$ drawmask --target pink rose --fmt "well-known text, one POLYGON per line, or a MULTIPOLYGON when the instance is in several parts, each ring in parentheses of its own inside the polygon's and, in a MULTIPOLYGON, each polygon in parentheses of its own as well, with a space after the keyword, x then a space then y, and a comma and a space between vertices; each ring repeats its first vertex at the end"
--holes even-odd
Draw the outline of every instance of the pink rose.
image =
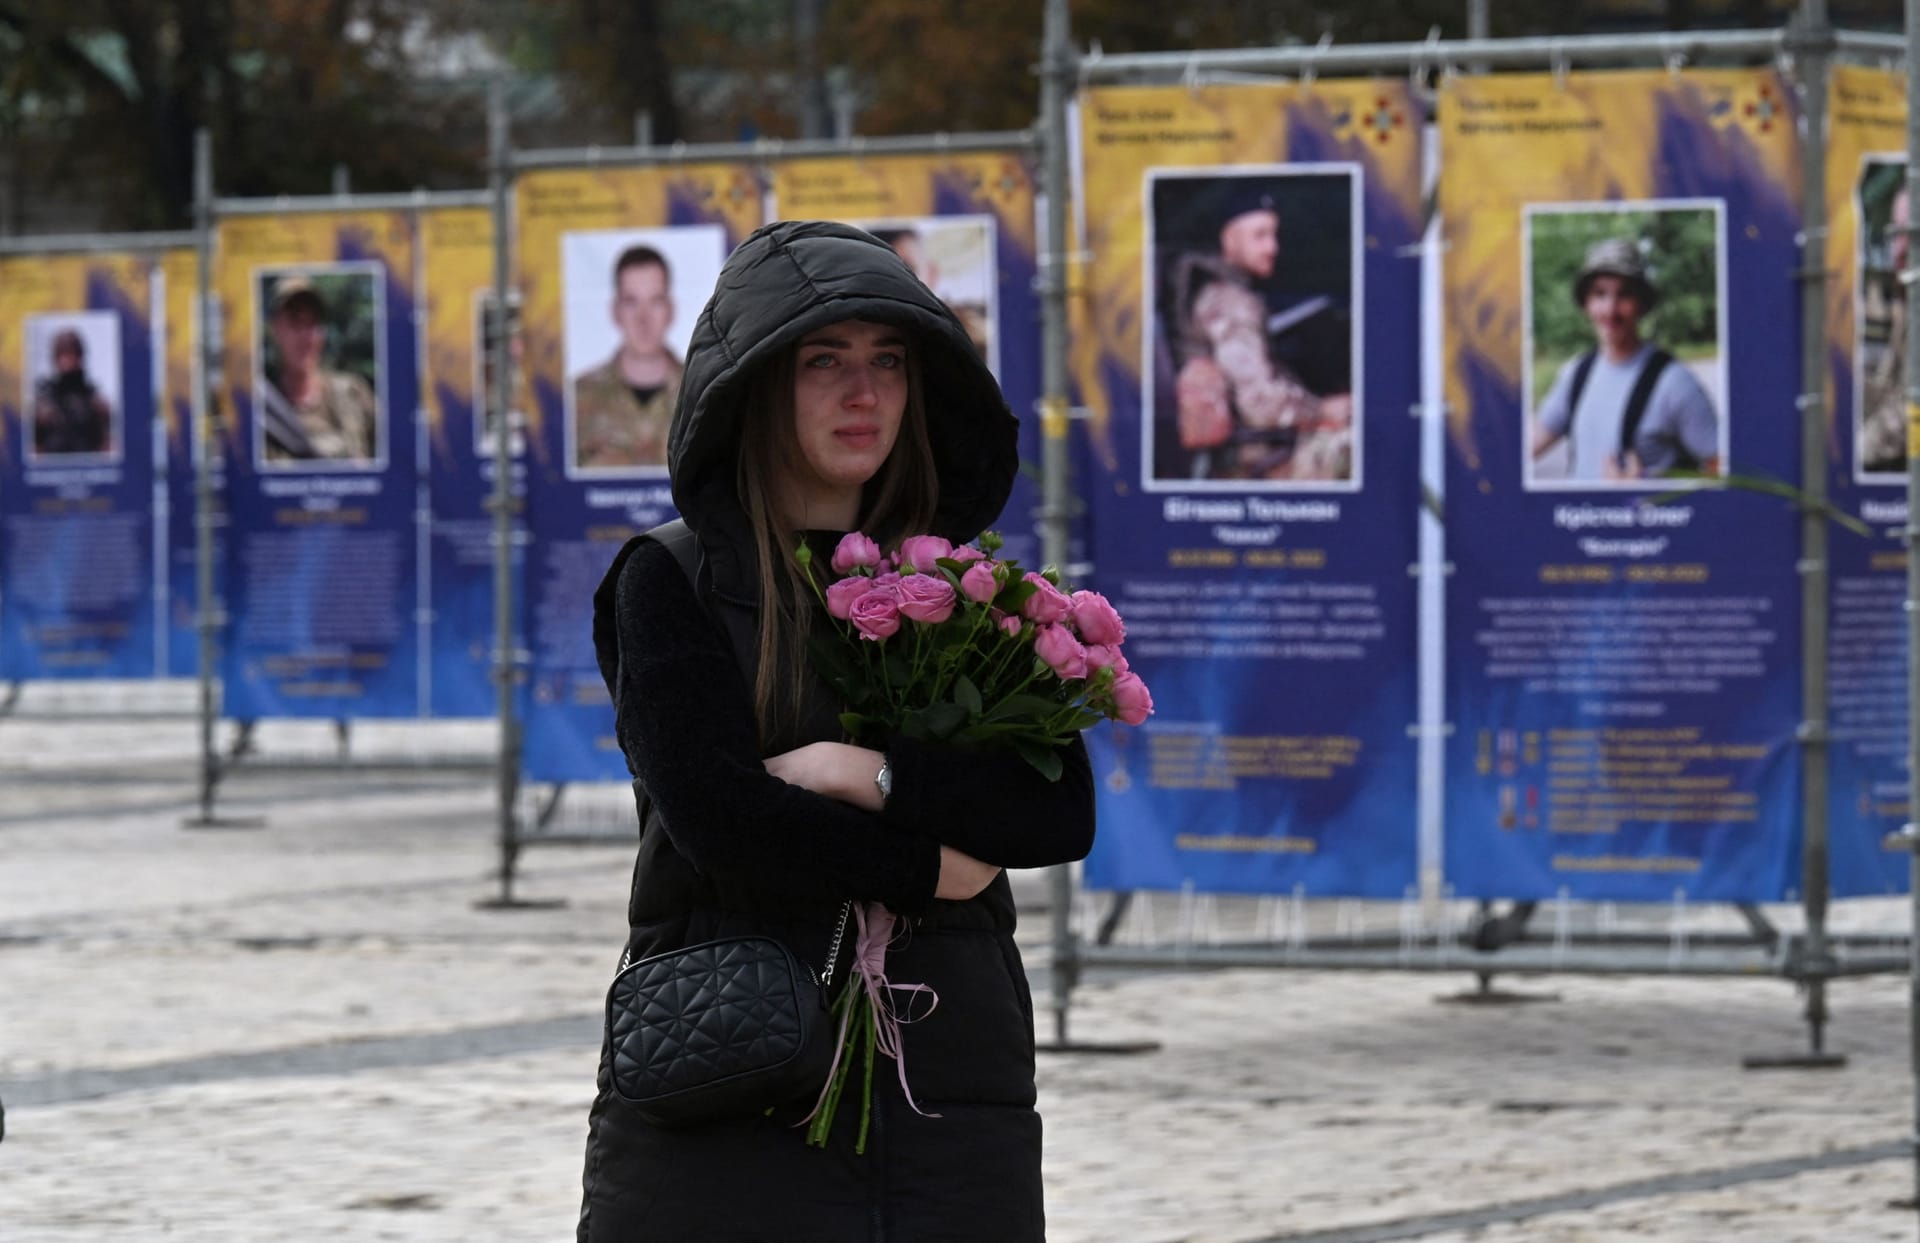
POLYGON ((989 603, 999 591, 999 585, 989 564, 983 561, 976 561, 968 567, 961 577, 960 588, 969 600, 979 603, 989 603))
POLYGON ((1037 629, 1034 641, 1035 654, 1063 679, 1081 679, 1087 677, 1088 665, 1086 650, 1065 625, 1041 625, 1037 629))
POLYGON ((850 606, 848 619, 864 639, 877 641, 886 639, 897 632, 900 624, 898 599, 894 589, 885 587, 871 588, 855 599, 850 606))
POLYGON ((1073 619, 1076 630, 1084 641, 1091 644, 1116 645, 1123 641, 1125 634, 1124 621, 1103 594, 1089 590, 1074 592, 1071 598, 1073 619))
POLYGON ((950 554, 950 559, 963 563, 979 562, 986 559, 986 554, 971 545, 961 545, 953 548, 950 554))
POLYGON ((853 602, 873 588, 871 581, 865 578, 854 576, 840 579, 829 586, 825 593, 828 612, 835 618, 841 620, 848 620, 853 602))
POLYGON ((1127 725, 1139 726, 1153 712, 1153 702, 1147 686, 1136 674, 1126 672, 1120 674, 1114 681, 1112 692, 1117 718, 1127 725))
POLYGON ((1018 636, 1023 628, 1022 618, 1017 615, 1001 615, 996 623, 1003 632, 1010 636, 1018 636))
POLYGON ((1097 644, 1086 644, 1086 656, 1089 669, 1114 668, 1116 674, 1126 672, 1128 667, 1128 662, 1117 645, 1097 644))
POLYGON ((916 574, 903 577, 897 588, 899 612, 915 622, 936 623, 945 621, 953 614, 957 600, 955 589, 943 576, 932 574, 916 574))
POLYGON ((836 574, 847 575, 857 568, 876 569, 882 557, 877 543, 857 530, 842 537, 832 554, 831 566, 836 574))
MULTIPOLYGON (((894 571, 882 569, 883 571, 877 574, 867 584, 872 587, 895 587, 902 581, 902 575, 894 571)), ((883 568, 886 564, 883 560, 882 564, 883 568)))
POLYGON ((903 568, 909 566, 921 573, 930 574, 937 571, 936 560, 951 556, 953 547, 949 541, 937 536, 923 535, 908 538, 902 541, 898 557, 903 568))
POLYGON ((1021 613, 1025 618, 1038 624, 1054 624, 1066 620, 1071 612, 1071 600, 1037 572, 1027 572, 1024 580, 1034 585, 1037 590, 1021 605, 1021 613))

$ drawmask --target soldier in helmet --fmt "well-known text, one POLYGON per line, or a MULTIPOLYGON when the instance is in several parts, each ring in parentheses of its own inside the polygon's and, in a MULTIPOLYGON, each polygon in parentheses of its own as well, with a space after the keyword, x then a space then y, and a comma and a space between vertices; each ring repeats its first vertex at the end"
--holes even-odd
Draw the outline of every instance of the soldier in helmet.
POLYGON ((102 454, 112 451, 112 419, 109 405, 85 370, 85 344, 79 333, 69 328, 56 332, 50 348, 55 371, 35 384, 32 419, 34 451, 40 455, 102 454))
POLYGON ((359 374, 331 369, 324 364, 328 331, 326 302, 309 276, 293 275, 279 278, 270 295, 268 329, 277 351, 277 364, 264 378, 260 416, 267 462, 314 460, 371 462, 376 456, 376 401, 370 385, 359 374))
POLYGON ((1659 301, 1659 291, 1638 246, 1627 238, 1605 239, 1588 248, 1571 293, 1594 330, 1597 345, 1565 363, 1540 405, 1532 433, 1532 455, 1536 460, 1564 441, 1569 447, 1568 479, 1597 482, 1626 481, 1677 474, 1719 474, 1719 421, 1710 398, 1689 369, 1643 337, 1642 319, 1659 301))
POLYGON ((608 361, 574 378, 575 462, 581 468, 665 467, 667 459, 667 436, 683 368, 665 339, 674 314, 669 266, 664 256, 651 246, 635 245, 622 252, 614 265, 612 317, 621 337, 619 347, 608 361))
MULTIPOLYGON (((1260 480, 1337 481, 1351 478, 1352 405, 1350 393, 1317 394, 1294 368, 1276 358, 1269 334, 1271 317, 1260 286, 1273 278, 1281 252, 1279 211, 1271 196, 1252 184, 1232 185, 1219 211, 1218 252, 1185 255, 1175 264, 1170 282, 1175 326, 1175 401, 1179 450, 1189 457, 1191 477, 1260 480)), ((1168 475, 1164 462, 1155 473, 1168 475)))

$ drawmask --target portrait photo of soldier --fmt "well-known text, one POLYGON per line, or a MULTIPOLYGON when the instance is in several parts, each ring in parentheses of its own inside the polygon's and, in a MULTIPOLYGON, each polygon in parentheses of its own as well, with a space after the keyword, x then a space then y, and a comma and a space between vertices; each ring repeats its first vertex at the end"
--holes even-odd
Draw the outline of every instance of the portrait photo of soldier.
POLYGON ((118 319, 109 311, 30 317, 25 332, 28 426, 25 441, 29 461, 74 464, 117 459, 121 450, 119 427, 121 386, 118 319))
POLYGON ((1726 428, 1719 412, 1724 389, 1719 256, 1720 214, 1716 203, 1529 208, 1526 227, 1529 341, 1526 391, 1531 403, 1524 458, 1528 486, 1551 489, 1665 487, 1722 473, 1726 455, 1726 428))
MULTIPOLYGON (((482 457, 494 456, 497 446, 496 344, 500 319, 494 314, 495 298, 492 289, 477 291, 473 297, 474 316, 472 402, 475 455, 482 457)), ((509 301, 506 319, 507 341, 513 388, 508 420, 509 452, 517 458, 524 453, 526 373, 520 307, 516 299, 509 301)))
POLYGON ((997 246, 994 218, 985 215, 853 221, 888 244, 926 286, 956 314, 992 371, 999 372, 993 329, 996 315, 998 279, 997 246))
POLYGON ((378 468, 383 458, 384 437, 377 393, 381 346, 377 272, 329 269, 261 273, 258 285, 261 329, 257 352, 256 453, 259 464, 267 469, 378 468))
POLYGON ((1317 488, 1359 485, 1356 381, 1360 289, 1356 176, 1346 169, 1307 165, 1299 169, 1155 170, 1149 174, 1146 304, 1152 314, 1144 342, 1145 420, 1143 451, 1147 487, 1317 488))
POLYGON ((665 475, 667 437, 695 314, 709 297, 729 247, 724 228, 715 223, 651 228, 571 232, 561 238, 563 320, 562 361, 565 371, 565 470, 572 477, 665 475))
POLYGON ((1910 211, 1905 161, 1892 156, 1866 159, 1856 190, 1858 233, 1855 312, 1856 343, 1854 364, 1856 475, 1862 482, 1904 483, 1907 468, 1905 406, 1909 289, 1899 276, 1911 266, 1910 211))

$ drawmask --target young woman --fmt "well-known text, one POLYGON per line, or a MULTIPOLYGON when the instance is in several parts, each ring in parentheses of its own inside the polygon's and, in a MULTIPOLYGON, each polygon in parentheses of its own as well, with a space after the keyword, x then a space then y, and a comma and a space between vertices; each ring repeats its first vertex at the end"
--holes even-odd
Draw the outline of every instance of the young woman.
POLYGON ((783 222, 758 230, 729 258, 693 336, 668 444, 674 502, 697 539, 699 570, 692 584, 669 548, 642 537, 623 549, 596 598, 595 642, 644 814, 630 901, 628 951, 636 958, 725 935, 770 933, 818 970, 845 900, 883 903, 901 918, 886 969, 894 983, 924 983, 939 995, 934 1011, 902 1026, 905 1077, 883 1057, 875 1069, 871 1131, 864 1156, 853 1152, 860 1107, 850 1091, 825 1150, 805 1145, 806 1098, 760 1119, 665 1131, 639 1121, 612 1090, 605 1050, 589 1126, 580 1240, 1025 1241, 1044 1238, 1031 1000, 1014 939, 1015 913, 1004 868, 1046 866, 1084 857, 1093 840, 1092 783, 1084 747, 1067 748, 1063 777, 1049 783, 1013 754, 969 754, 898 738, 884 752, 842 743, 834 697, 805 657, 806 634, 824 622, 791 551, 805 537, 823 565, 841 534, 857 528, 886 543, 923 531, 968 541, 998 517, 1016 472, 1015 421, 963 326, 884 243, 854 228, 822 222, 783 222))

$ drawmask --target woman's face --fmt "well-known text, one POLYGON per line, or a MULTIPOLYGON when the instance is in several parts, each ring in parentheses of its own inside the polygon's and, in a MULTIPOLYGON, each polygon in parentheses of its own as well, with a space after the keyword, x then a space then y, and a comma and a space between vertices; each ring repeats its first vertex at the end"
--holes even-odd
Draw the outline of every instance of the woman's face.
POLYGON ((855 519, 862 487, 883 466, 898 436, 907 401, 907 333, 895 327, 849 319, 814 331, 801 340, 796 358, 794 399, 796 440, 799 452, 790 483, 807 525, 850 526, 855 519))

